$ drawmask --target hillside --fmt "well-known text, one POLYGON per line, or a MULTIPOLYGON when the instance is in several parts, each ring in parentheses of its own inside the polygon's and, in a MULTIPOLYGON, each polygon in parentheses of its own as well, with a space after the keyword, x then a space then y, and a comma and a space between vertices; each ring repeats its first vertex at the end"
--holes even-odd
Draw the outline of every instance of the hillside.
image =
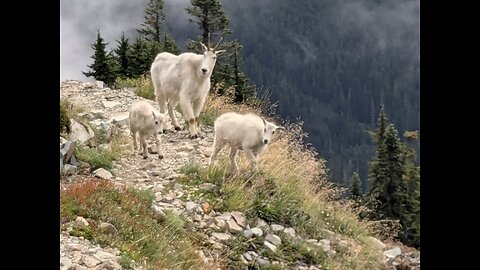
MULTIPOLYGON (((243 1, 221 0, 229 20, 232 33, 228 40, 237 39, 242 44, 243 70, 252 83, 271 93, 271 100, 279 102, 278 112, 283 118, 294 119, 299 117, 305 121, 305 130, 309 135, 308 140, 328 162, 332 181, 348 186, 353 172, 358 169, 365 190, 367 186, 367 164, 373 155, 374 145, 366 131, 374 129, 376 118, 382 104, 401 135, 405 130, 419 130, 420 97, 419 80, 420 73, 419 0, 338 0, 309 0, 289 1, 285 0, 243 1)), ((168 13, 174 4, 167 4, 167 30, 181 46, 186 39, 199 34, 194 24, 178 23, 179 19, 188 20, 178 14, 169 20, 168 13)))
MULTIPOLYGON (((376 238, 389 237, 389 230, 381 230, 372 222, 358 220, 355 209, 350 202, 337 200, 339 193, 326 180, 324 160, 302 146, 302 128, 294 123, 278 135, 260 158, 257 170, 252 172, 245 170, 231 179, 224 176, 229 156, 226 148, 220 153, 220 162, 212 168, 206 167, 213 140, 212 123, 216 116, 227 110, 259 112, 257 108, 227 103, 224 98, 211 95, 201 116, 203 137, 191 141, 186 130, 175 132, 169 131, 162 135, 162 147, 165 158, 161 160, 151 152, 146 160, 134 151, 128 128, 128 109, 134 100, 141 99, 134 88, 108 89, 101 84, 66 81, 60 85, 60 99, 71 121, 72 134, 61 134, 60 216, 61 220, 60 245, 61 269, 393 269, 401 265, 407 269, 420 269, 419 252, 386 239, 382 242, 376 238)), ((241 153, 240 168, 246 168, 245 157, 241 153)), ((157 103, 148 100, 157 109, 157 103)), ((185 123, 177 111, 178 119, 185 123)), ((166 129, 171 130, 169 120, 166 129)))

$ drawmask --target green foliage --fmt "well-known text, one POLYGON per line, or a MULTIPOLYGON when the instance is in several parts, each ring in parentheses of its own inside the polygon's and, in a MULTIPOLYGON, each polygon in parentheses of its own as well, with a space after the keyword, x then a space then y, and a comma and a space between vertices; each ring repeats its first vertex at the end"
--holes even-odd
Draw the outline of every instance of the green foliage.
MULTIPOLYGON (((228 28, 229 20, 223 11, 222 6, 219 0, 191 0, 190 3, 192 5, 186 8, 188 14, 195 18, 195 21, 202 32, 201 37, 202 42, 207 45, 210 41, 209 38, 209 33, 213 36, 228 36, 232 32, 228 28)), ((193 19, 189 19, 190 23, 194 21, 193 19)))
POLYGON ((164 221, 165 225, 169 227, 169 229, 176 233, 178 235, 185 233, 185 221, 172 211, 165 211, 165 219, 164 221))
POLYGON ((420 244, 420 233, 419 229, 420 225, 420 179, 419 168, 413 162, 416 153, 413 149, 400 142, 397 131, 393 124, 388 123, 382 107, 379 117, 378 124, 378 129, 374 132, 372 137, 377 145, 376 155, 370 164, 370 171, 369 180, 372 184, 368 195, 379 202, 377 218, 381 219, 385 217, 399 220, 402 227, 399 237, 405 244, 419 246, 420 244))
POLYGON ((135 78, 146 74, 149 72, 152 61, 153 62, 155 53, 152 51, 156 50, 156 49, 153 43, 146 41, 141 37, 138 37, 132 45, 130 53, 130 64, 127 70, 128 74, 135 78))
MULTIPOLYGON (((116 59, 119 67, 118 74, 121 78, 127 78, 131 76, 129 72, 128 73, 128 68, 130 64, 130 57, 129 53, 130 47, 128 40, 125 36, 124 32, 122 32, 122 37, 121 35, 120 40, 117 40, 118 45, 117 46, 115 50, 114 48, 114 52, 116 55, 116 59)), ((116 81, 115 84, 116 86, 116 81)))
POLYGON ((180 172, 185 174, 188 175, 192 175, 194 176, 199 174, 200 170, 200 165, 197 163, 195 163, 191 162, 193 163, 188 163, 183 166, 180 168, 180 172))
POLYGON ((60 103, 60 133, 70 133, 71 129, 71 124, 70 119, 68 115, 68 113, 65 107, 64 108, 64 104, 60 103))
POLYGON ((145 265, 146 269, 202 269, 205 265, 195 253, 197 248, 183 232, 183 220, 177 215, 167 212, 165 221, 159 221, 156 217, 157 215, 151 207, 151 201, 143 192, 130 188, 116 189, 112 181, 92 180, 74 184, 60 192, 60 219, 64 222, 73 221, 77 215, 94 220, 87 229, 74 229, 73 234, 86 237, 96 244, 118 248, 122 253, 120 263, 124 269, 132 269, 134 260, 145 265), (98 226, 100 221, 111 223, 117 229, 117 233, 113 235, 105 235, 98 226))
POLYGON ((87 66, 92 70, 87 72, 82 72, 85 76, 89 77, 93 77, 97 80, 103 81, 107 86, 112 86, 115 81, 117 74, 116 74, 118 67, 116 62, 112 54, 106 52, 106 46, 109 43, 105 43, 101 35, 99 29, 97 33, 97 38, 95 43, 90 46, 94 50, 94 54, 90 57, 94 60, 94 63, 87 66))
POLYGON ((141 24, 141 28, 136 30, 147 40, 155 42, 160 45, 162 35, 161 30, 163 21, 165 20, 165 15, 163 10, 164 8, 164 0, 150 0, 149 1, 145 10, 144 23, 141 24))
POLYGON ((165 33, 164 36, 163 50, 166 52, 169 52, 177 55, 181 53, 180 49, 179 49, 174 40, 170 37, 169 37, 167 33, 165 33))
POLYGON ((361 183, 360 177, 358 173, 359 172, 354 172, 352 176, 351 185, 351 195, 350 193, 351 198, 356 199, 360 198, 362 196, 361 183))
POLYGON ((112 170, 112 161, 117 159, 118 157, 111 151, 107 149, 103 149, 99 147, 95 147, 91 148, 87 146, 80 146, 75 149, 75 156, 81 161, 88 163, 92 168, 93 171, 99 168, 103 168, 106 170, 112 170))
POLYGON ((117 89, 126 88, 135 88, 135 93, 139 96, 147 99, 154 100, 155 100, 154 88, 151 82, 151 80, 149 76, 145 75, 144 76, 140 76, 135 78, 120 78, 119 76, 115 82, 115 86, 117 89))

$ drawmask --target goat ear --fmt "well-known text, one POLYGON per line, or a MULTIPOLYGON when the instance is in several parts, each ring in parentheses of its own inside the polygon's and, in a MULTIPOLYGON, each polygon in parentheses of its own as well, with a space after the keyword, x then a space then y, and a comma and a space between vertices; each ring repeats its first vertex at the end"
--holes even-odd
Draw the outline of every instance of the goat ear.
POLYGON ((281 126, 276 126, 276 129, 282 130, 286 130, 286 128, 281 126))
POLYGON ((204 52, 208 51, 207 45, 206 47, 205 44, 204 45, 201 41, 200 43, 201 45, 204 51, 204 52))
POLYGON ((221 50, 214 52, 218 55, 222 54, 223 53, 227 51, 225 50, 221 50))

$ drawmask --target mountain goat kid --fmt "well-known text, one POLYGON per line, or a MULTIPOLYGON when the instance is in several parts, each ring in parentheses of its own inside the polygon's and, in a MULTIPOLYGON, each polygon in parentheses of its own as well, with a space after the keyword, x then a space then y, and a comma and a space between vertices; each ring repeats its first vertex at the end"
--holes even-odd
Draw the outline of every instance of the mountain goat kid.
POLYGON ((168 112, 175 130, 181 130, 175 116, 174 111, 175 107, 179 102, 183 116, 189 124, 190 139, 199 137, 198 126, 199 115, 203 107, 211 85, 210 78, 216 62, 217 56, 226 50, 215 51, 221 41, 221 38, 217 45, 211 50, 209 42, 207 47, 202 42, 203 54, 188 53, 183 53, 178 56, 167 52, 159 53, 150 68, 152 82, 154 86, 156 99, 159 105, 161 113, 166 113, 168 103, 168 112))
POLYGON ((213 151, 209 164, 210 166, 213 165, 215 159, 219 151, 228 143, 231 147, 230 157, 231 161, 231 165, 228 173, 230 174, 235 172, 238 168, 236 161, 238 150, 243 150, 250 163, 250 168, 253 169, 256 167, 257 158, 265 149, 267 145, 271 141, 274 134, 277 129, 286 129, 276 125, 252 113, 240 114, 233 112, 229 112, 223 114, 216 119, 214 123, 214 127, 215 133, 213 151))
POLYGON ((157 153, 160 159, 164 157, 160 149, 160 143, 159 134, 163 133, 163 127, 165 120, 165 114, 154 113, 154 109, 150 104, 145 101, 135 101, 132 105, 130 110, 129 117, 129 122, 130 126, 131 134, 133 138, 134 145, 134 149, 138 151, 137 138, 137 133, 140 140, 140 151, 143 151, 142 155, 145 160, 147 157, 147 146, 146 137, 154 136, 157 148, 157 153))

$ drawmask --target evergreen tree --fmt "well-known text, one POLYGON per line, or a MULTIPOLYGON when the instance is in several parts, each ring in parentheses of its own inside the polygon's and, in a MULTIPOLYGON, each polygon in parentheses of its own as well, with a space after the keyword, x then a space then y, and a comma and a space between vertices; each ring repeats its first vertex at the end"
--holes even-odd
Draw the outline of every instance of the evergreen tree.
POLYGON ((246 99, 255 95, 254 91, 255 87, 248 84, 248 80, 245 75, 240 69, 240 66, 242 62, 239 51, 243 46, 237 41, 231 42, 231 48, 233 52, 231 54, 231 62, 233 67, 234 89, 235 87, 234 98, 233 102, 238 103, 243 103, 246 99))
POLYGON ((87 72, 82 72, 85 76, 89 77, 93 77, 97 80, 103 81, 107 86, 112 86, 117 76, 116 71, 116 67, 114 59, 112 54, 106 52, 106 46, 109 43, 105 43, 98 29, 96 42, 91 45, 91 47, 94 51, 94 53, 91 57, 94 61, 94 63, 87 66, 92 70, 87 72))
POLYGON ((150 0, 145 10, 144 23, 141 24, 142 28, 136 30, 147 40, 155 42, 161 45, 161 36, 162 38, 161 28, 162 24, 165 19, 165 15, 163 10, 164 6, 164 0, 150 0))
POLYGON ((118 45, 116 49, 114 49, 114 53, 115 52, 118 65, 119 66, 118 75, 124 78, 131 77, 129 72, 128 71, 130 63, 130 51, 129 53, 130 46, 128 40, 125 36, 123 31, 120 40, 117 40, 118 45))
POLYGON ((132 43, 130 58, 130 64, 127 70, 129 75, 133 77, 137 77, 145 74, 149 72, 150 67, 153 60, 152 57, 152 43, 145 41, 142 37, 138 37, 133 45, 132 43))
POLYGON ((418 132, 406 131, 403 136, 407 142, 404 145, 405 158, 404 175, 404 181, 407 181, 408 185, 408 197, 406 205, 406 222, 405 227, 400 236, 404 243, 418 247, 420 246, 420 167, 415 164, 416 153, 413 147, 409 146, 409 144, 418 139, 418 132))
MULTIPOLYGON (((190 2, 191 6, 186 8, 188 14, 192 16, 197 18, 197 24, 202 32, 201 36, 201 40, 205 45, 210 43, 209 35, 216 36, 221 36, 225 37, 231 34, 231 32, 228 28, 229 21, 224 12, 221 3, 217 0, 191 0, 190 2)), ((189 43, 189 49, 193 49, 197 45, 194 43, 189 43)), ((189 19, 190 22, 193 22, 193 19, 189 19)))
MULTIPOLYGON (((217 36, 225 37, 231 34, 231 30, 228 28, 229 20, 226 16, 222 8, 222 6, 219 0, 190 0, 191 6, 186 8, 188 14, 195 18, 195 20, 199 28, 202 32, 200 37, 196 41, 190 40, 187 41, 187 49, 198 52, 200 48, 199 42, 202 42, 210 48, 210 38, 217 36)), ((226 85, 225 87, 228 88, 228 74, 224 73, 229 70, 229 67, 225 67, 227 59, 221 56, 217 61, 211 77, 212 81, 212 85, 216 85, 218 82, 225 81, 226 85)), ((228 42, 224 42, 221 47, 229 51, 230 46, 228 42)), ((189 19, 190 22, 194 22, 194 19, 189 19)))
POLYGON ((180 49, 178 47, 173 39, 171 38, 170 38, 165 32, 164 37, 163 51, 172 53, 177 55, 181 53, 180 49))
POLYGON ((362 195, 361 186, 361 182, 360 177, 357 171, 355 171, 352 176, 351 181, 351 198, 355 200, 359 199, 362 195))

